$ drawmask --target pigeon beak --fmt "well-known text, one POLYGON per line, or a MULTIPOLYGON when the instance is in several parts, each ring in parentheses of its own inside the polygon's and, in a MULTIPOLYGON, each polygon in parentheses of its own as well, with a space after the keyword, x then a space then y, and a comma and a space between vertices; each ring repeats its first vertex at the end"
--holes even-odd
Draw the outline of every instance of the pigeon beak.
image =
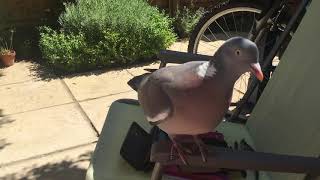
POLYGON ((262 72, 261 67, 259 63, 252 63, 251 65, 250 63, 251 71, 254 75, 255 75, 258 80, 262 81, 264 77, 264 76, 262 72))

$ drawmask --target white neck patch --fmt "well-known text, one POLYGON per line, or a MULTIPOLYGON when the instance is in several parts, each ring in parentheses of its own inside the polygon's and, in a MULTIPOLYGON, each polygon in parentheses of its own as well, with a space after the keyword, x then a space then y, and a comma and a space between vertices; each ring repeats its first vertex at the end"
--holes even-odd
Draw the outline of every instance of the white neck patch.
POLYGON ((169 115, 170 111, 170 109, 165 109, 165 110, 156 115, 157 116, 151 117, 148 116, 146 117, 149 122, 155 122, 166 119, 169 115))
POLYGON ((201 77, 209 76, 211 77, 216 74, 217 71, 215 67, 212 65, 213 66, 209 68, 209 62, 206 62, 204 63, 199 66, 198 66, 197 70, 197 74, 201 77))

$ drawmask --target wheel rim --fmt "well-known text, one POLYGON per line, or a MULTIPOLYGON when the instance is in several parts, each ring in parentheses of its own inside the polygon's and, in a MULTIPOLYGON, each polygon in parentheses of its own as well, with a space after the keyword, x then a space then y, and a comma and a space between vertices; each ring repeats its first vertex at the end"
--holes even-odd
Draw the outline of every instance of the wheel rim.
MULTIPOLYGON (((228 20, 226 18, 222 18, 224 17, 227 15, 231 15, 232 18, 231 23, 233 20, 233 27, 234 25, 237 32, 239 28, 240 31, 241 27, 237 27, 239 26, 235 23, 236 13, 242 12, 251 13, 253 18, 255 18, 257 14, 261 14, 261 10, 255 8, 247 7, 234 7, 236 8, 231 8, 218 13, 212 17, 203 25, 198 34, 195 41, 193 49, 193 53, 199 54, 198 53, 198 49, 199 43, 205 31, 207 30, 212 34, 214 34, 211 29, 209 31, 208 27, 221 17, 223 20, 224 22, 228 20)), ((230 36, 227 31, 228 31, 229 25, 226 30, 222 27, 221 23, 216 23, 216 24, 220 29, 224 29, 221 31, 224 32, 225 36, 226 37, 230 38, 230 36)), ((219 40, 223 38, 218 39, 217 37, 214 41, 219 40)), ((252 22, 251 25, 252 26, 253 25, 252 22)), ((203 37, 204 38, 206 39, 206 37, 203 37)), ((230 27, 231 28, 232 24, 230 27)))
MULTIPOLYGON (((217 14, 212 17, 203 25, 198 34, 195 40, 193 49, 193 53, 198 54, 210 55, 212 56, 216 50, 224 43, 224 41, 232 37, 237 36, 247 37, 250 30, 253 25, 254 20, 261 11, 261 10, 255 8, 249 7, 235 7, 233 8, 227 9, 217 14), (252 17, 249 19, 247 18, 252 17)), ((250 73, 245 73, 237 80, 235 84, 232 98, 232 102, 235 103, 239 101, 243 96, 247 89, 250 76, 250 73)), ((234 107, 230 107, 231 110, 234 107)))

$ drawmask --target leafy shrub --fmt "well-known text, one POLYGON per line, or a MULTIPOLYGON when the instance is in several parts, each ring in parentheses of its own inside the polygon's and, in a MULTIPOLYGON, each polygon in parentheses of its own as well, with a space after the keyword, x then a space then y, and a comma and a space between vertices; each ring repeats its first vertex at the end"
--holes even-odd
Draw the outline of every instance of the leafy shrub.
POLYGON ((70 71, 74 71, 79 70, 86 65, 90 65, 90 61, 85 58, 87 55, 88 47, 85 41, 84 34, 66 34, 62 32, 57 32, 47 27, 42 27, 40 35, 40 48, 44 58, 49 60, 49 63, 61 70, 70 71))
POLYGON ((62 31, 55 31, 47 27, 41 29, 40 47, 44 56, 49 63, 65 71, 71 72, 92 69, 96 67, 115 66, 134 63, 151 57, 158 53, 159 50, 166 48, 175 41, 175 35, 170 27, 171 21, 164 14, 159 12, 156 8, 151 6, 144 0, 82 0, 78 0, 76 4, 67 4, 65 13, 60 16, 59 21, 63 29, 62 31))
POLYGON ((203 8, 197 9, 190 9, 184 6, 182 9, 179 9, 173 19, 173 25, 179 37, 182 38, 189 37, 192 32, 193 29, 198 22, 201 17, 204 13, 204 9, 203 8))

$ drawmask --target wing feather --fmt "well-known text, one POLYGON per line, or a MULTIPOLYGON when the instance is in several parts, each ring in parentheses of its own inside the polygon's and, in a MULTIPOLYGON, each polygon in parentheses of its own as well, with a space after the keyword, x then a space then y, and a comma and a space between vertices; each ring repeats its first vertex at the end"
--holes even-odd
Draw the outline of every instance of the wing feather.
POLYGON ((173 104, 171 99, 170 92, 185 90, 192 88, 198 87, 202 83, 203 77, 199 76, 197 69, 203 62, 191 62, 181 65, 177 66, 173 66, 160 69, 152 73, 149 77, 144 79, 138 91, 138 98, 141 105, 148 121, 153 124, 158 124, 164 121, 173 114, 173 104))

